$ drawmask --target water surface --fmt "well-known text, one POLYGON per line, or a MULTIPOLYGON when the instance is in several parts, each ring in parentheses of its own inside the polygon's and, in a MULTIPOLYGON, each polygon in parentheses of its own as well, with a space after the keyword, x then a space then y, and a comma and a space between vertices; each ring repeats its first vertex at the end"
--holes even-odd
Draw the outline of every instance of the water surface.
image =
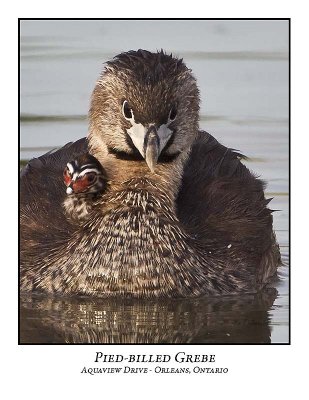
POLYGON ((279 280, 275 287, 255 296, 226 297, 210 299, 155 301, 101 300, 81 298, 49 298, 37 296, 23 296, 21 300, 20 340, 24 343, 77 343, 81 342, 128 343, 283 343, 289 342, 289 293, 288 178, 288 109, 289 105, 288 68, 288 21, 34 21, 21 21, 20 57, 21 109, 20 160, 26 160, 87 135, 87 113, 91 92, 104 62, 122 51, 140 48, 155 50, 162 48, 184 59, 197 78, 201 94, 201 128, 208 131, 226 146, 240 150, 249 157, 246 165, 268 183, 266 191, 267 197, 274 197, 269 207, 278 210, 274 214, 274 225, 282 255, 283 265, 279 270, 279 280))

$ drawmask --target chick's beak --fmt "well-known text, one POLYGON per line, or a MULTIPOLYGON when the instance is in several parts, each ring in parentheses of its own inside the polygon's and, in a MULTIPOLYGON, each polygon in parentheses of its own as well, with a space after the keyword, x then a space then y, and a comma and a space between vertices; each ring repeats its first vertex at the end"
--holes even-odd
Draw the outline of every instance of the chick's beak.
POLYGON ((66 192, 68 195, 69 195, 73 193, 72 184, 71 184, 67 187, 66 192))

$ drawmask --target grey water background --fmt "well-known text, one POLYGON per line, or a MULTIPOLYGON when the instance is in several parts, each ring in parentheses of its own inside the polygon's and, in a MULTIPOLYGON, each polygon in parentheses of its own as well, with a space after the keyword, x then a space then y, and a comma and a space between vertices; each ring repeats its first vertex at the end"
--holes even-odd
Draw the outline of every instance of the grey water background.
POLYGON ((237 149, 249 157, 246 165, 267 183, 266 196, 274 197, 269 206, 277 210, 274 214, 274 225, 284 264, 279 268, 279 279, 274 288, 255 296, 224 297, 213 299, 140 301, 126 300, 101 300, 85 298, 49 298, 37 296, 22 296, 20 308, 20 341, 26 343, 96 342, 111 343, 283 343, 289 342, 289 169, 289 44, 288 21, 272 20, 257 21, 241 20, 186 20, 182 21, 100 20, 71 21, 22 20, 20 27, 20 157, 22 162, 87 135, 87 115, 90 95, 104 62, 123 51, 142 48, 154 51, 161 48, 183 58, 196 76, 201 94, 201 128, 208 131, 226 146, 237 149))

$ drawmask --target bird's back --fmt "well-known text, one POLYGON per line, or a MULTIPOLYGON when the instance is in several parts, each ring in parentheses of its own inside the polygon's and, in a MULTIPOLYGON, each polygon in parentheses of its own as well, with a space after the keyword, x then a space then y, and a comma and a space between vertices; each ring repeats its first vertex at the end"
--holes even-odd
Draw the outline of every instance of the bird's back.
POLYGON ((86 152, 87 150, 87 145, 86 138, 83 138, 73 143, 71 142, 60 149, 55 151, 49 152, 37 158, 33 158, 21 171, 20 188, 21 197, 20 201, 21 207, 34 201, 47 205, 53 202, 57 203, 63 199, 65 193, 62 174, 66 164, 77 156, 86 152))
POLYGON ((247 158, 234 150, 227 148, 206 132, 200 131, 192 147, 190 157, 184 169, 183 179, 177 201, 177 210, 179 219, 187 231, 200 241, 209 244, 213 243, 214 250, 221 251, 224 246, 230 251, 234 250, 245 252, 249 264, 254 265, 257 270, 262 269, 258 274, 263 281, 275 274, 280 260, 279 248, 276 242, 272 226, 272 211, 266 206, 271 199, 265 199, 264 193, 265 183, 254 176, 240 160, 247 158))
POLYGON ((68 161, 87 151, 87 143, 85 137, 73 143, 69 143, 57 151, 47 153, 37 158, 32 159, 21 171, 20 184, 20 216, 21 238, 21 250, 22 254, 21 261, 28 256, 43 254, 44 249, 49 250, 58 242, 65 241, 68 234, 74 231, 74 228, 64 214, 62 203, 66 195, 65 188, 63 181, 63 171, 68 161))

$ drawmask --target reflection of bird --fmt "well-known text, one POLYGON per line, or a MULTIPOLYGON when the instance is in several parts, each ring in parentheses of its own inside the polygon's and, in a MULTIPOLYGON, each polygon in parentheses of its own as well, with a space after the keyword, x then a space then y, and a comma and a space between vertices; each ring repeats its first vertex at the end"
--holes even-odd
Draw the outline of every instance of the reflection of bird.
POLYGON ((82 155, 83 156, 78 157, 67 164, 63 174, 64 182, 67 187, 66 192, 69 196, 64 200, 63 205, 67 216, 74 221, 79 222, 85 221, 89 218, 89 214, 93 208, 94 200, 106 189, 107 180, 105 170, 95 157, 91 156, 88 152, 82 155))
POLYGON ((199 108, 199 94, 194 77, 182 61, 160 52, 154 53, 141 50, 121 54, 107 64, 93 91, 90 112, 89 150, 105 168, 110 184, 100 198, 88 221, 79 226, 64 220, 62 206, 64 195, 59 188, 63 169, 67 161, 87 151, 87 142, 79 141, 56 152, 32 161, 23 174, 21 185, 21 291, 39 291, 57 293, 137 297, 218 295, 242 292, 253 292, 259 289, 275 275, 280 258, 272 227, 272 216, 264 197, 263 183, 254 177, 241 162, 239 154, 221 145, 210 135, 198 130, 199 108), (50 178, 48 184, 45 179, 47 173, 50 178))
POLYGON ((269 317, 269 312, 277 295, 276 288, 267 288, 256 294, 244 294, 220 297, 208 297, 192 299, 119 299, 115 298, 101 299, 95 299, 83 296, 62 297, 22 295, 20 303, 21 310, 20 331, 20 343, 27 343, 166 343, 269 343, 271 332, 269 317))

